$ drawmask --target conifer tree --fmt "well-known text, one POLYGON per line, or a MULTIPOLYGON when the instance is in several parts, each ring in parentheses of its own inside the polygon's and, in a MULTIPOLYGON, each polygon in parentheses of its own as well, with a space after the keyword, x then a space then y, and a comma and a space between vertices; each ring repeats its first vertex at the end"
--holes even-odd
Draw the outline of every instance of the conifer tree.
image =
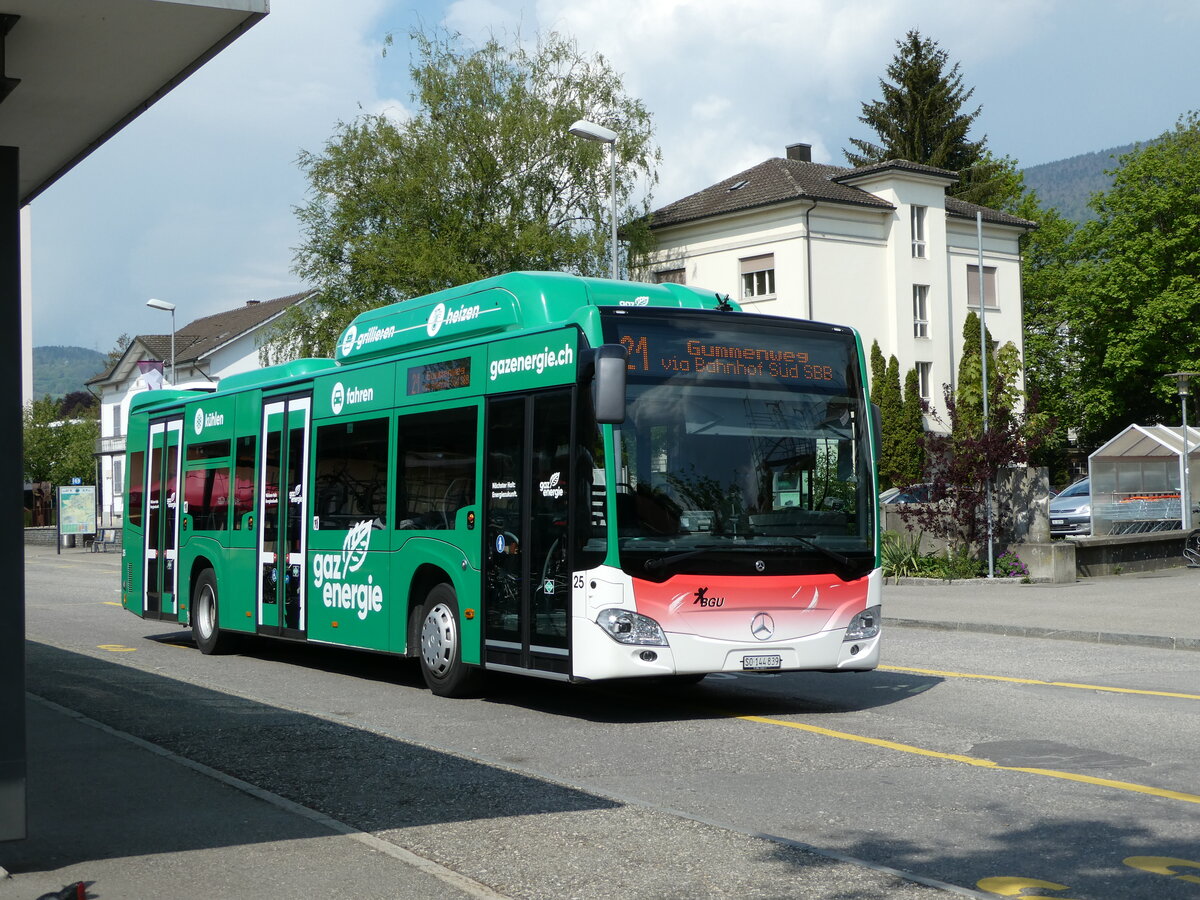
POLYGON ((849 139, 855 150, 843 151, 850 165, 858 167, 896 158, 957 172, 960 181, 949 189, 952 194, 970 202, 997 208, 1010 208, 1019 201, 1024 183, 1013 159, 993 156, 988 149, 986 135, 974 141, 967 136, 983 106, 968 107, 975 90, 964 86, 959 62, 950 65, 948 54, 936 42, 912 29, 897 45, 898 51, 886 70, 887 78, 879 81, 882 99, 863 103, 859 120, 876 132, 878 143, 863 139, 849 139))
POLYGON ((886 375, 886 362, 879 345, 878 339, 872 342, 870 353, 870 380, 869 393, 871 401, 882 408, 882 397, 883 387, 886 375))
POLYGON ((905 379, 900 432, 899 463, 902 479, 906 485, 924 481, 925 456, 922 438, 924 431, 923 421, 924 403, 920 395, 919 375, 915 367, 909 370, 905 379))
POLYGON ((903 466, 901 462, 903 441, 903 404, 898 361, 894 355, 889 358, 879 402, 882 421, 882 450, 879 466, 881 486, 904 486, 910 482, 903 480, 903 466))

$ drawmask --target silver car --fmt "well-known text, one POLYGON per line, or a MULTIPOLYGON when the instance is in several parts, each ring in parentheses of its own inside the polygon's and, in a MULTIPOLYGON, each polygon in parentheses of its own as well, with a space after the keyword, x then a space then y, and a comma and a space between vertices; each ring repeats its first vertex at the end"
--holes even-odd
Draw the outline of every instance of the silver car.
POLYGON ((1091 511, 1090 480, 1085 478, 1070 485, 1050 501, 1049 507, 1050 529, 1052 537, 1063 537, 1073 535, 1089 535, 1091 531, 1091 511))

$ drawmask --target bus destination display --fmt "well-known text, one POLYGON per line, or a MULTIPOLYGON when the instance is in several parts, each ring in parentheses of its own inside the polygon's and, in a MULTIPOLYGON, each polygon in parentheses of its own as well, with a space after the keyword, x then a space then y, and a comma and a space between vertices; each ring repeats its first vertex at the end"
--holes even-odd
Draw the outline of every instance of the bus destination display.
POLYGON ((845 385, 846 350, 828 340, 812 340, 807 336, 798 336, 793 340, 780 340, 761 333, 750 333, 738 336, 689 336, 685 332, 672 330, 661 332, 652 326, 620 334, 618 340, 627 350, 627 366, 630 373, 667 377, 690 374, 716 380, 730 379, 769 380, 773 382, 818 383, 828 386, 845 385))

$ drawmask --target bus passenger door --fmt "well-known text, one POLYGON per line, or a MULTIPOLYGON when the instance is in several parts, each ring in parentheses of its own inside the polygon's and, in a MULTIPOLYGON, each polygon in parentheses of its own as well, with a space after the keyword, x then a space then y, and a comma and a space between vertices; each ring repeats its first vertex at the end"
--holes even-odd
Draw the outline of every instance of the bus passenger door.
POLYGON ((178 575, 179 510, 182 418, 152 423, 150 430, 149 460, 146 469, 146 490, 145 565, 143 615, 150 618, 174 619, 178 617, 177 589, 178 575))
POLYGON ((261 633, 303 637, 307 629, 304 560, 308 496, 306 480, 311 412, 311 395, 294 395, 285 397, 264 400, 260 464, 258 558, 257 630, 261 633))
POLYGON ((489 401, 486 439, 485 500, 486 534, 484 581, 485 665, 489 668, 539 672, 550 677, 567 678, 570 674, 568 629, 570 592, 568 562, 569 487, 572 390, 568 388, 527 396, 494 398, 489 401))

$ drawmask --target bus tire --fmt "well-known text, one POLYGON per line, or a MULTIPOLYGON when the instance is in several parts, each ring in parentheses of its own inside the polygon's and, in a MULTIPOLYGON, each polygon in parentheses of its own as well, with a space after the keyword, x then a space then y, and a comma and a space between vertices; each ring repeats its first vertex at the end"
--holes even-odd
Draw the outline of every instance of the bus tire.
POLYGON ((481 670, 462 662, 461 631, 455 591, 449 584, 441 583, 434 586, 427 596, 420 613, 420 665, 423 678, 433 694, 445 697, 466 697, 478 692, 481 681, 481 670))
POLYGON ((193 635, 196 644, 204 655, 209 655, 227 652, 232 642, 232 635, 219 627, 216 573, 211 569, 205 569, 199 575, 193 592, 190 616, 193 635))

